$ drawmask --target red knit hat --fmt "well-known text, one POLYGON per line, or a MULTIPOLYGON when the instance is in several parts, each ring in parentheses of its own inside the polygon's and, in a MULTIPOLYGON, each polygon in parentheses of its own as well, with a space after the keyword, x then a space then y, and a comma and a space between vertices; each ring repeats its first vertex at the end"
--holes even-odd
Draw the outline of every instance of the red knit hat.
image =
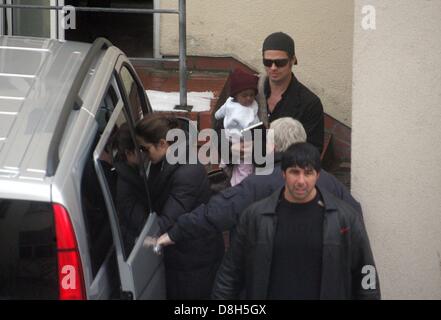
POLYGON ((257 90, 258 84, 258 78, 257 76, 244 71, 240 69, 235 69, 230 76, 230 96, 235 97, 239 93, 245 90, 249 89, 253 89, 257 95, 258 88, 257 90))

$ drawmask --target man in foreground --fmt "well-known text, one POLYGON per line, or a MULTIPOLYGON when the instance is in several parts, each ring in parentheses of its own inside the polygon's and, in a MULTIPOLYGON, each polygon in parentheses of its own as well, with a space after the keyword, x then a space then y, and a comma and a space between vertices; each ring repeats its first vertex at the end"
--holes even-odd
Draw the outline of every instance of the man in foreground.
POLYGON ((214 299, 238 299, 242 290, 245 290, 245 299, 269 299, 380 299, 380 289, 374 261, 366 231, 359 212, 324 189, 316 185, 321 171, 319 151, 309 143, 292 144, 283 155, 281 167, 283 172, 284 185, 266 198, 254 203, 242 213, 235 237, 218 272, 212 295, 214 299))

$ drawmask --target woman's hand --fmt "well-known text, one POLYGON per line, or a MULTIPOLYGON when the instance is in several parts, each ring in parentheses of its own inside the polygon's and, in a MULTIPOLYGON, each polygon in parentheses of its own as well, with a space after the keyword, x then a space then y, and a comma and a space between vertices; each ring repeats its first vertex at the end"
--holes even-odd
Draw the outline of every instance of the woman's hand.
POLYGON ((171 240, 168 234, 169 233, 163 233, 158 239, 156 243, 156 244, 161 246, 163 247, 176 244, 175 243, 175 242, 171 240))

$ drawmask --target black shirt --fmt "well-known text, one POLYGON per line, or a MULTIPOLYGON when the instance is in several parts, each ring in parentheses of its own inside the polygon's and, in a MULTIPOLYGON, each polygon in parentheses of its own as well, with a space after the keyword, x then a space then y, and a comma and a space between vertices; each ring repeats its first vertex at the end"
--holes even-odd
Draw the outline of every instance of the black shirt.
POLYGON ((318 191, 315 199, 307 203, 301 204, 291 203, 284 199, 282 190, 281 199, 276 212, 278 219, 274 241, 273 254, 268 295, 268 299, 320 299, 322 254, 323 242, 323 222, 324 210, 323 206, 318 203, 322 200, 318 191))
MULTIPOLYGON (((307 141, 317 147, 321 153, 323 148, 324 138, 324 113, 322 104, 319 98, 305 86, 299 82, 293 74, 290 84, 287 89, 282 95, 281 99, 276 105, 273 111, 271 113, 267 108, 269 122, 270 122, 283 117, 291 117, 301 122, 305 129, 307 136, 307 141)), ((270 97, 271 91, 268 78, 266 79, 264 89, 266 100, 270 97)))

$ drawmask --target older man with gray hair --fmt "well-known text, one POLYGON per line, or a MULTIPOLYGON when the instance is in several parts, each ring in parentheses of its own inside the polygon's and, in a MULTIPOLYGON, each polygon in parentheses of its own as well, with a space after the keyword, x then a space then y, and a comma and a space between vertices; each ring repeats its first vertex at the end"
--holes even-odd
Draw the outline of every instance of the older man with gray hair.
MULTIPOLYGON (((265 198, 284 185, 284 181, 280 165, 281 155, 290 145, 306 141, 306 133, 301 123, 293 118, 280 118, 271 123, 268 141, 274 141, 274 145, 267 145, 267 152, 274 151, 274 166, 266 166, 266 168, 271 167, 271 172, 257 174, 249 176, 236 186, 227 189, 211 197, 208 203, 201 205, 191 212, 181 215, 173 226, 159 238, 157 244, 164 246, 191 239, 206 237, 220 231, 232 230, 238 222, 240 214, 252 203, 265 198)), ((361 208, 359 204, 351 195, 345 186, 330 174, 322 169, 317 185, 345 201, 361 213, 361 208)))
MULTIPOLYGON (((304 142, 307 140, 307 136, 303 126, 302 126, 300 122, 292 118, 285 117, 273 121, 270 125, 270 130, 268 134, 270 137, 271 135, 274 142, 274 150, 277 152, 283 152, 287 150, 289 146, 293 144, 293 140, 295 143, 304 142)), ((271 141, 271 138, 267 139, 271 141)))

